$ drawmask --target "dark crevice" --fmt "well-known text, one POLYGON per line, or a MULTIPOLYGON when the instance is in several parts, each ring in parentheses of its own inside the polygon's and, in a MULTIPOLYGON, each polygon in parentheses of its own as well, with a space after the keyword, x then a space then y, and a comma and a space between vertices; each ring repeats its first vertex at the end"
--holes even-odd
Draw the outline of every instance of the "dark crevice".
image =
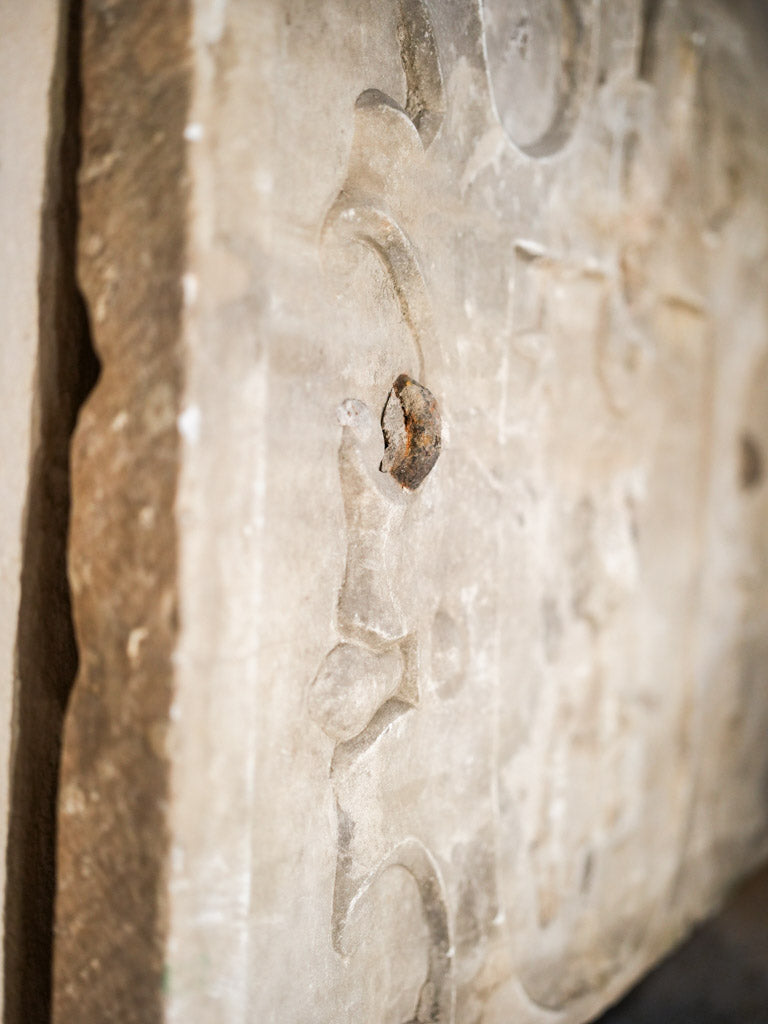
POLYGON ((652 971, 615 1006, 595 1024, 737 1024, 765 1024, 768 1017, 768 868, 764 867, 732 893, 722 911, 699 927, 688 940, 652 971))
POLYGON ((98 376, 99 365, 91 343, 85 306, 76 282, 76 251, 78 216, 77 173, 80 156, 80 76, 82 0, 73 0, 60 6, 59 41, 49 100, 49 133, 41 227, 38 342, 32 461, 26 504, 20 602, 17 630, 9 825, 6 866, 4 961, 4 1024, 46 1024, 50 1022, 55 884, 56 807, 63 717, 78 665, 67 575, 67 541, 70 501, 69 447, 78 412, 98 376))
POLYGON ((645 81, 652 81, 654 68, 656 62, 658 41, 657 34, 662 8, 662 0, 643 0, 642 9, 642 35, 639 61, 638 76, 645 81))

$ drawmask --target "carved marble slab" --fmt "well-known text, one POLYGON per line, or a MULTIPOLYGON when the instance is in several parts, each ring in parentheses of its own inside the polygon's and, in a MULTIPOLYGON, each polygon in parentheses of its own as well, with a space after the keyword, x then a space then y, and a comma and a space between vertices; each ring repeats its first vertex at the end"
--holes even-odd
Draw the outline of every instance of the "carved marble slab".
POLYGON ((179 479, 173 514, 178 531, 178 620, 165 751, 169 762, 162 1011, 167 1021, 407 1024, 582 1022, 612 1001, 716 903, 726 886, 768 852, 766 647, 768 351, 766 111, 756 47, 759 25, 715 2, 560 0, 332 0, 323 4, 200 0, 191 10, 190 98, 183 143, 190 194, 184 259, 179 479), (407 454, 427 436, 426 408, 435 448, 407 487, 398 481, 381 422, 407 454), (403 374, 413 389, 412 420, 399 407, 403 374))

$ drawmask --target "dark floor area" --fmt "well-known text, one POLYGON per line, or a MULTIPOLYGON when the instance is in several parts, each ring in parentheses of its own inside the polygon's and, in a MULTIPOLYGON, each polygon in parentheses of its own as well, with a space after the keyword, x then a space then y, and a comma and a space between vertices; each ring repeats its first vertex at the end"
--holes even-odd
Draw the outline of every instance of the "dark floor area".
POLYGON ((736 891, 721 913, 701 927, 688 942, 666 960, 619 1003, 600 1018, 599 1024, 768 1024, 768 867, 736 891))

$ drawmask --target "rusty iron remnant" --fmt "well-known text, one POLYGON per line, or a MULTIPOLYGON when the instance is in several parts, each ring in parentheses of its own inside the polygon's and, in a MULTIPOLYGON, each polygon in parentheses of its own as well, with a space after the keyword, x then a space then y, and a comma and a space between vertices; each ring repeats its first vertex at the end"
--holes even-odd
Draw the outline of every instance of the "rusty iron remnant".
POLYGON ((396 378, 383 409, 381 422, 385 443, 385 451, 379 470, 390 473, 401 486, 409 490, 415 490, 423 481, 435 465, 441 449, 441 419, 435 397, 427 388, 403 373, 396 378))

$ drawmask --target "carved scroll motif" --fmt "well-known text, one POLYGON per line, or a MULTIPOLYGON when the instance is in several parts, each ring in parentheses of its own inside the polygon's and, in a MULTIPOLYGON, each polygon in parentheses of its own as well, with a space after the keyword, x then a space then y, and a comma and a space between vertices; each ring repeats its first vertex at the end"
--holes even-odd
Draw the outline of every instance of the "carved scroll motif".
MULTIPOLYGON (((407 542, 422 507, 423 493, 400 491, 380 475, 372 438, 378 434, 378 413, 350 398, 337 410, 341 431, 338 462, 347 538, 346 567, 337 602, 337 636, 309 688, 309 713, 335 743, 329 770, 337 816, 336 863, 331 926, 332 945, 343 957, 353 954, 350 922, 361 908, 373 919, 382 875, 396 866, 407 872, 417 887, 428 935, 428 969, 411 1022, 452 1022, 455 988, 463 999, 466 963, 484 959, 479 944, 502 920, 494 855, 495 805, 480 796, 461 835, 449 816, 442 831, 428 802, 394 795, 409 777, 404 759, 423 752, 437 713, 421 662, 428 647, 424 624, 407 601, 410 579, 402 566, 417 555, 407 542), (476 900, 475 931, 465 924, 462 907, 476 900)), ((638 13, 632 44, 599 59, 628 65, 614 70, 605 88, 621 91, 626 115, 613 121, 606 175, 617 231, 590 256, 524 237, 512 239, 513 276, 512 343, 544 393, 551 386, 564 408, 575 398, 560 352, 569 353, 581 375, 590 366, 588 395, 596 416, 628 434, 649 390, 658 382, 659 359, 653 345, 659 304, 681 296, 659 294, 643 232, 624 230, 637 186, 632 174, 646 120, 649 83, 638 78, 642 52, 650 61, 638 13), (580 295, 580 330, 571 337, 560 292, 580 295)), ((372 251, 385 270, 412 343, 405 365, 392 368, 429 384, 439 358, 432 298, 399 196, 401 176, 418 174, 442 128, 445 106, 440 63, 424 3, 400 5, 400 43, 407 95, 402 106, 376 88, 362 91, 354 107, 354 130, 344 182, 324 221, 322 243, 372 251)), ((560 975, 523 959, 516 969, 519 983, 532 1002, 555 1011, 603 983, 601 973, 642 942, 643 920, 618 943, 607 937, 600 968, 580 955, 592 940, 582 910, 604 867, 590 840, 622 799, 622 777, 582 823, 565 817, 560 834, 550 831, 549 812, 567 783, 555 776, 540 787, 541 828, 528 854, 541 928, 554 921, 572 929, 573 972, 560 975), (552 852, 572 837, 578 846, 579 887, 552 852)), ((543 0, 540 5, 486 2, 482 8, 490 82, 494 87, 492 17, 518 12, 512 64, 526 53, 549 74, 550 92, 526 111, 521 83, 496 91, 508 104, 518 97, 512 122, 496 109, 515 146, 537 161, 561 153, 572 137, 597 74, 597 3, 592 0, 543 0), (524 23, 531 9, 542 23, 524 23)), ((602 657, 594 622, 606 620, 616 631, 625 627, 625 595, 597 556, 573 560, 573 615, 589 636, 596 667, 602 657)), ((580 730, 591 726, 590 708, 602 699, 599 674, 568 721, 552 723, 552 761, 577 760, 580 730)), ((620 539, 631 538, 632 499, 629 482, 614 503, 595 503, 620 539)), ((430 663, 439 662, 442 631, 446 649, 458 652, 460 627, 447 613, 434 608, 430 663)), ((574 549, 589 552, 593 511, 588 495, 573 506, 574 549)), ((495 768, 476 748, 463 764, 464 780, 472 772, 475 795, 495 768)), ((444 778, 461 778, 449 744, 458 745, 447 715, 444 778)), ((698 372, 703 354, 694 340, 679 360, 698 372)), ((461 694, 463 669, 442 682, 449 700, 461 694)), ((482 693, 476 633, 472 636, 474 693, 482 693)), ((683 401, 676 379, 669 381, 669 402, 683 401)), ((691 422, 700 423, 702 406, 698 389, 691 422)))
MULTIPOLYGON (((349 399, 336 411, 342 430, 338 458, 347 534, 346 569, 336 608, 339 642, 326 656, 310 687, 308 701, 309 713, 336 743, 330 769, 337 810, 337 860, 332 919, 332 943, 339 954, 346 955, 346 926, 355 908, 364 900, 374 898, 371 890, 384 872, 396 866, 408 872, 417 887, 429 938, 427 973, 410 1024, 452 1024, 454 1000, 451 935, 445 885, 436 858, 422 840, 408 833, 393 841, 399 822, 387 820, 385 835, 371 837, 357 820, 371 798, 364 785, 367 755, 398 720, 419 707, 420 636, 408 612, 397 599, 398 566, 403 562, 404 521, 420 499, 418 493, 398 493, 385 483, 365 444, 376 426, 370 410, 359 400, 349 399)), ((423 381, 435 348, 431 301, 413 244, 383 198, 382 163, 396 167, 430 146, 440 128, 445 109, 442 75, 428 8, 422 0, 400 0, 398 37, 407 90, 405 108, 375 88, 362 92, 354 107, 355 129, 346 180, 323 225, 323 241, 362 244, 377 254, 391 281, 413 344, 413 365, 404 368, 423 381)))

